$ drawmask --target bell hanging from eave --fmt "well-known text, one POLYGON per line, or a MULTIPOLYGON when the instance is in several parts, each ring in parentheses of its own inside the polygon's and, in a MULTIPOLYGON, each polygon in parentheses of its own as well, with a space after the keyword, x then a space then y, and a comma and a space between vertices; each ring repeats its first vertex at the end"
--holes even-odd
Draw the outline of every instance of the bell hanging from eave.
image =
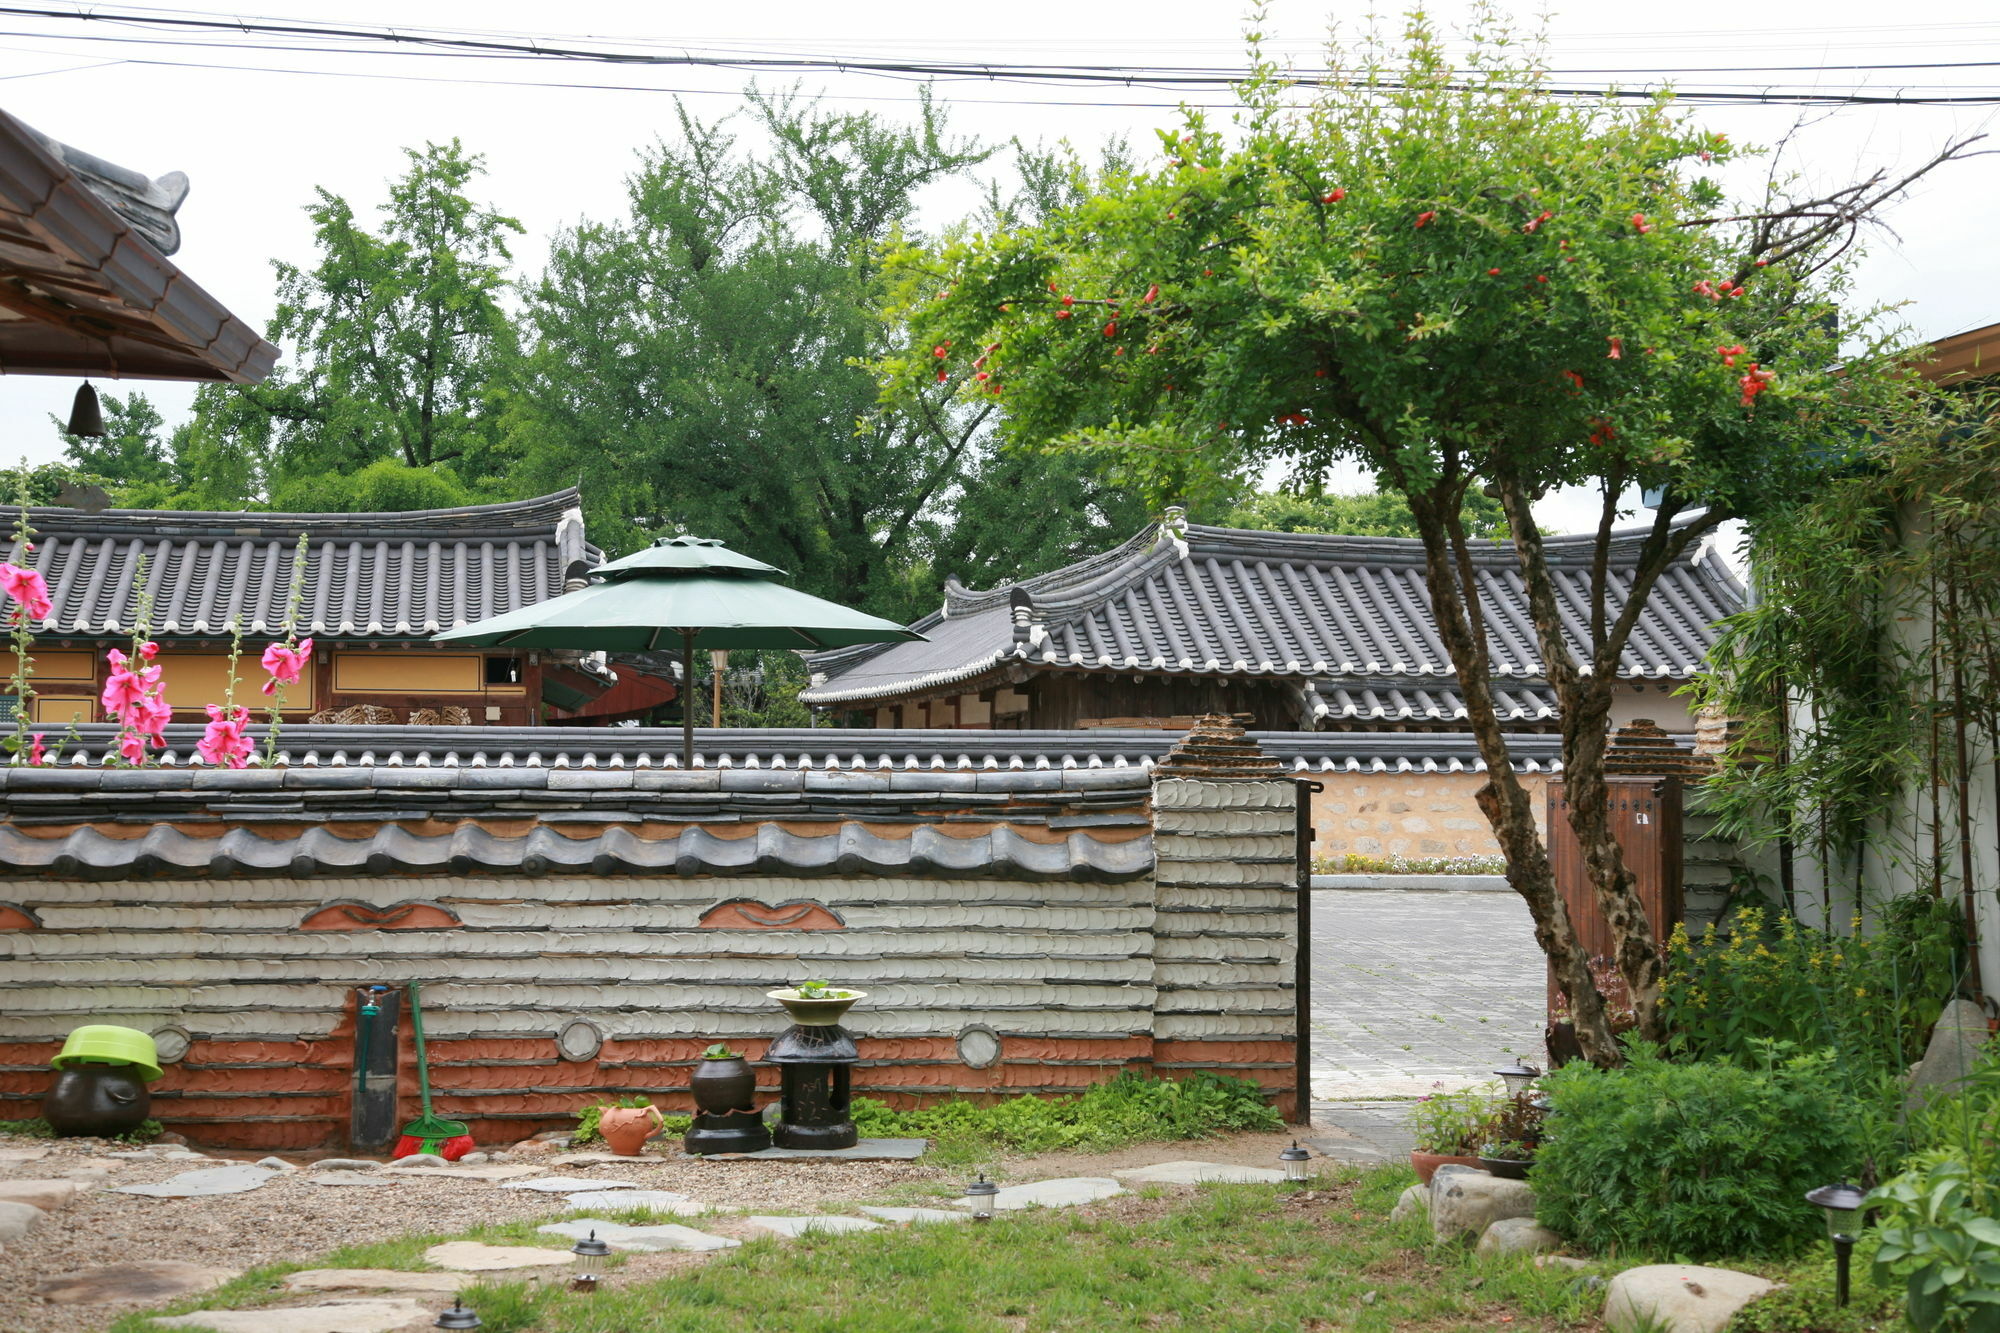
POLYGON ((98 395, 92 385, 86 380, 78 389, 74 399, 71 416, 66 428, 68 434, 77 437, 102 438, 105 434, 105 427, 98 395))

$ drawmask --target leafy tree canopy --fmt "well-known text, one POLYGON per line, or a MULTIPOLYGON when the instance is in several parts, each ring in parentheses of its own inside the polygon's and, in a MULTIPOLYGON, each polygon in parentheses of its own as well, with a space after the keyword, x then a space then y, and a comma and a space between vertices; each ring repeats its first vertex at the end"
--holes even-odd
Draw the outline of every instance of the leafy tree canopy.
MULTIPOLYGON (((1383 491, 1343 494, 1279 492, 1258 492, 1241 501, 1220 520, 1222 525, 1271 531, 1416 538, 1420 535, 1407 501, 1399 494, 1383 491)), ((1467 493, 1462 511, 1468 535, 1474 538, 1504 538, 1507 534, 1506 522, 1497 501, 1477 491, 1467 493)))
POLYGON ((1570 815, 1644 1035, 1659 1036, 1660 950, 1607 821, 1602 758, 1623 646, 1659 575, 1686 546, 1732 515, 1757 516, 1808 496, 1851 442, 1911 411, 1912 396, 1879 329, 1839 318, 1846 284, 1839 257, 1862 226, 1905 182, 1876 178, 1816 199, 1792 198, 1782 178, 1748 207, 1729 206, 1713 175, 1737 150, 1676 113, 1669 99, 1576 101, 1552 92, 1541 57, 1490 6, 1474 9, 1470 54, 1457 62, 1422 14, 1411 15, 1399 44, 1374 36, 1329 52, 1330 87, 1292 89, 1257 47, 1232 133, 1195 111, 1163 136, 1158 166, 1101 172, 1084 198, 1039 220, 901 250, 891 270, 910 345, 883 363, 890 380, 907 385, 965 366, 969 399, 1004 403, 1014 437, 1029 445, 1082 447, 1110 456, 1159 495, 1190 495, 1279 463, 1309 490, 1336 464, 1358 463, 1405 499, 1425 549, 1426 585, 1490 779, 1481 799, 1594 1061, 1621 1058, 1497 717, 1463 513, 1467 496, 1491 486, 1503 505, 1547 674, 1560 702, 1570 815), (1530 507, 1547 490, 1572 484, 1595 487, 1604 497, 1590 603, 1580 616, 1558 598, 1530 507), (1606 569, 1621 494, 1632 483, 1665 488, 1628 582, 1615 586, 1606 569))

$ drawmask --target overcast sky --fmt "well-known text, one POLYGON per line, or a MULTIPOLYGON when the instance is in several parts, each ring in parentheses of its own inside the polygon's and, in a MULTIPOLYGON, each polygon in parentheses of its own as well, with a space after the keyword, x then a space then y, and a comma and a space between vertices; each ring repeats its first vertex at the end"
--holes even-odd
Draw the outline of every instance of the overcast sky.
MULTIPOLYGON (((457 136, 489 162, 479 194, 527 228, 517 257, 533 273, 554 233, 582 217, 615 215, 636 149, 672 131, 674 92, 708 118, 737 108, 747 75, 738 71, 431 57, 390 50, 358 55, 321 50, 246 49, 245 39, 105 23, 85 25, 0 16, 0 105, 55 138, 153 176, 180 169, 192 179, 177 263, 240 316, 261 328, 273 310, 272 258, 311 262, 310 231, 301 207, 321 185, 370 210, 402 163, 401 147, 457 136), (575 83, 620 84, 637 90, 543 86, 575 83)), ((337 5, 255 0, 246 16, 642 40, 667 49, 1049 63, 1231 66, 1241 62, 1245 7, 1222 0, 1015 0, 1014 4, 955 5, 887 0, 739 0, 735 4, 353 2, 337 5)), ((1680 84, 1937 90, 1960 96, 2000 89, 2000 67, 1859 71, 1836 66, 2000 61, 2000 5, 1993 0, 1938 0, 1915 11, 1921 22, 1892 23, 1896 9, 1858 0, 1685 0, 1669 5, 1574 0, 1552 12, 1553 64, 1580 82, 1644 84, 1655 70, 1680 72, 1680 84)), ((1987 157, 1934 175, 1890 216, 1897 235, 1876 234, 1861 276, 1866 299, 1900 303, 1913 335, 1927 339, 1998 321, 1993 211, 2000 198, 2000 157, 1987 157)), ((1987 130, 1995 106, 1821 109, 1711 106, 1693 114, 1738 142, 1771 143, 1807 115, 1792 144, 1793 164, 1815 184, 1840 184, 1877 167, 1916 163, 1953 135, 1987 130)), ((1084 147, 1120 134, 1144 151, 1183 94, 1152 89, 1052 88, 969 81, 938 85, 958 131, 987 140, 1066 138, 1084 147)), ((46 416, 66 412, 76 381, 17 375, 0 384, 0 423, 9 453, 41 460, 61 451, 46 416)), ((1266 29, 1278 51, 1307 66, 1318 57, 1329 22, 1358 23, 1367 4, 1276 0, 1266 29)), ((805 75, 804 85, 843 107, 903 115, 915 97, 910 83, 855 74, 805 75)), ((970 189, 942 188, 925 201, 925 225, 940 225, 968 209, 970 189)), ((184 414, 191 387, 147 385, 172 422, 184 414)), ((1544 522, 1575 523, 1588 509, 1551 499, 1544 522)), ((1469 6, 1447 0, 1430 8, 1449 27, 1469 6)))

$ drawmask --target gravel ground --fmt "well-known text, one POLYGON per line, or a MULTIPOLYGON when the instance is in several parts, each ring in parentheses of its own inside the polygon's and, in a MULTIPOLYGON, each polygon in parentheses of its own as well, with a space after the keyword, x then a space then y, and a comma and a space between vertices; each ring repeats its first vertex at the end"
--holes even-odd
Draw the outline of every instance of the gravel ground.
MULTIPOLYGON (((340 1188, 307 1184, 306 1173, 274 1178, 258 1189, 235 1195, 180 1199, 118 1194, 104 1187, 163 1181, 177 1173, 257 1156, 237 1152, 207 1160, 151 1161, 105 1157, 126 1147, 95 1140, 38 1140, 0 1134, 0 1148, 49 1148, 40 1161, 0 1163, 0 1179, 54 1178, 84 1171, 94 1187, 0 1256, 0 1329, 10 1333, 84 1333, 101 1328, 130 1307, 121 1305, 55 1306, 34 1296, 35 1283, 46 1277, 133 1259, 171 1259, 243 1269, 267 1263, 308 1261, 343 1246, 416 1233, 458 1234, 479 1225, 525 1218, 553 1218, 569 1210, 563 1196, 505 1189, 485 1181, 433 1179, 425 1171, 397 1171, 395 1188, 340 1188)), ((716 1162, 652 1155, 613 1163, 556 1165, 549 1174, 629 1180, 644 1188, 673 1190, 717 1207, 800 1213, 820 1211, 823 1205, 870 1201, 905 1183, 957 1180, 957 1173, 914 1163, 716 1162)), ((679 1220, 724 1234, 732 1229, 728 1218, 679 1220)))

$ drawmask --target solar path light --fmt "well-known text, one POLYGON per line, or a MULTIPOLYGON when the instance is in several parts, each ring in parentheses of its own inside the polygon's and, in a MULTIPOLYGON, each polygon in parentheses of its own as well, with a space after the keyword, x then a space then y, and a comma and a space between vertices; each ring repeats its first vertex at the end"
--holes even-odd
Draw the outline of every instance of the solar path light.
POLYGON ((965 1192, 970 1202, 973 1221, 980 1223, 992 1221, 995 1210, 995 1200, 999 1187, 985 1178, 982 1172, 975 1181, 967 1184, 965 1192))
POLYGON ((1836 1261, 1837 1304, 1842 1307, 1848 1306, 1850 1293, 1850 1261, 1855 1238, 1849 1229, 1853 1215, 1865 1197, 1863 1191, 1845 1182, 1820 1187, 1805 1194, 1806 1201, 1823 1209, 1826 1213, 1829 1235, 1834 1248, 1836 1261))

